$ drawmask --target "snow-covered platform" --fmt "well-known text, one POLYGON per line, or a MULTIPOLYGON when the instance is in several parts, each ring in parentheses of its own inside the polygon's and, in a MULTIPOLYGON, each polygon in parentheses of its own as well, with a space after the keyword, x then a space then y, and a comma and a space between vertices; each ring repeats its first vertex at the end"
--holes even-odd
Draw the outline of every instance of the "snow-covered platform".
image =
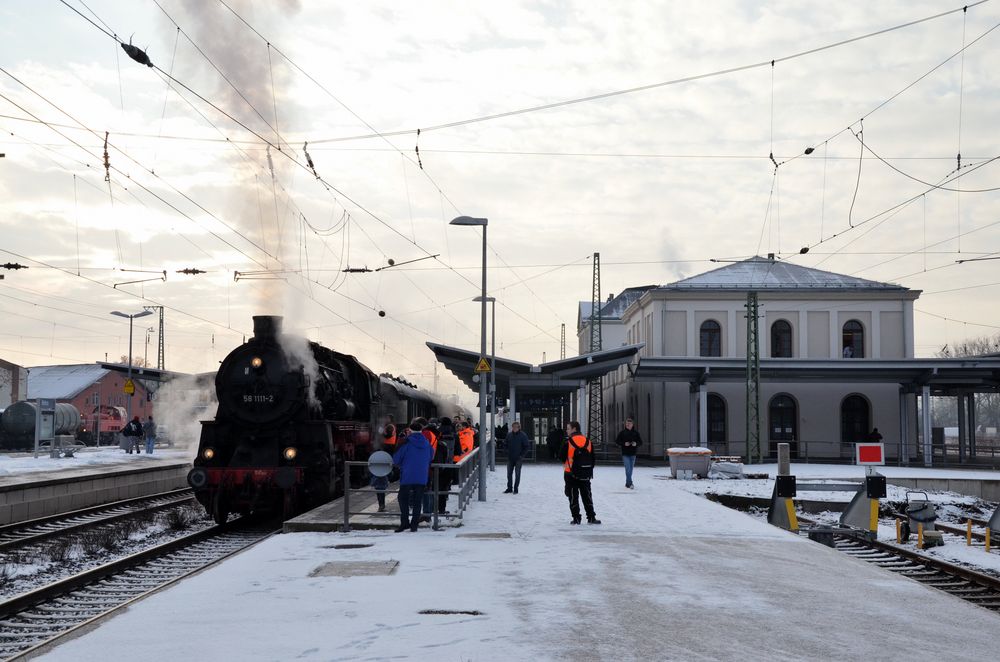
POLYGON ((625 489, 622 469, 599 466, 594 483, 595 504, 603 525, 571 526, 558 465, 525 466, 519 495, 501 494, 505 477, 501 471, 490 475, 488 503, 472 502, 464 527, 438 532, 295 533, 276 536, 222 564, 147 599, 81 637, 48 652, 44 660, 105 661, 112 650, 149 662, 183 659, 316 660, 432 659, 437 660, 742 660, 911 659, 983 660, 995 650, 1000 616, 786 532, 678 488, 677 481, 660 480, 664 469, 639 468, 634 491, 625 489))
MULTIPOLYGON (((397 493, 391 491, 386 493, 386 513, 378 513, 376 492, 362 491, 364 492, 352 492, 348 505, 351 512, 364 514, 351 516, 350 521, 351 528, 359 530, 385 529, 390 530, 398 527, 400 522, 397 497, 397 493)), ((323 532, 337 532, 342 529, 344 521, 344 498, 341 497, 284 522, 283 529, 284 533, 323 532)))
POLYGON ((118 500, 142 496, 184 487, 189 468, 188 451, 178 450, 158 451, 152 455, 130 455, 117 448, 80 450, 74 458, 51 459, 47 456, 34 457, 30 454, 0 455, 0 525, 66 512, 118 500))

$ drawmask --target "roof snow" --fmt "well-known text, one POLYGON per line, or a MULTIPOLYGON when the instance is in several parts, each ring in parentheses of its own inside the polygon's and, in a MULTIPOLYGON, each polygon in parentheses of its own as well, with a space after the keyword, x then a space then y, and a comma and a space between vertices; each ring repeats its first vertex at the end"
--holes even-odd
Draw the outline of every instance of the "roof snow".
POLYGON ((731 264, 662 286, 660 289, 675 290, 764 290, 785 289, 858 290, 908 290, 903 286, 864 279, 802 266, 788 262, 756 256, 749 259, 731 264))
POLYGON ((30 368, 27 381, 27 399, 46 398, 61 400, 71 399, 105 375, 108 371, 96 364, 42 366, 30 368))

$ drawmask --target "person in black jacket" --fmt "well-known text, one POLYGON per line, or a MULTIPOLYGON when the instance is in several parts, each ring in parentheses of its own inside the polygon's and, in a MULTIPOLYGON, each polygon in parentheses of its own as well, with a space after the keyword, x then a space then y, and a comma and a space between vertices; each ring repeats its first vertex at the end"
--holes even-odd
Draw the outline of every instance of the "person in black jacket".
POLYGON ((546 437, 546 445, 549 451, 550 457, 553 460, 558 460, 562 448, 566 440, 565 433, 557 427, 552 426, 546 437))
POLYGON ((506 438, 508 456, 507 461, 507 487, 504 493, 518 493, 521 474, 522 461, 529 451, 531 442, 527 436, 521 429, 520 423, 516 421, 511 424, 510 433, 506 438))
POLYGON ((637 448, 642 445, 642 441, 638 431, 634 429, 634 421, 629 417, 625 422, 625 428, 618 433, 615 443, 621 448, 622 458, 626 474, 626 488, 634 489, 632 475, 636 460, 637 448))

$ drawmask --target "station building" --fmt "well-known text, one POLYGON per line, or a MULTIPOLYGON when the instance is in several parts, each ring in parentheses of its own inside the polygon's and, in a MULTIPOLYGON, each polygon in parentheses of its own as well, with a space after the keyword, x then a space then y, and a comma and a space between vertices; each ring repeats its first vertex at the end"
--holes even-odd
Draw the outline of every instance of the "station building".
MULTIPOLYGON (((603 347, 638 347, 638 362, 617 367, 602 378, 605 444, 609 444, 628 416, 634 419, 646 442, 645 455, 662 458, 671 446, 702 445, 722 455, 747 455, 747 293, 756 291, 759 301, 757 346, 760 359, 760 454, 773 458, 778 442, 790 442, 793 458, 832 460, 854 458, 854 446, 876 426, 886 442, 886 457, 903 462, 923 456, 925 464, 937 453, 946 454, 942 439, 931 439, 930 395, 954 396, 959 415, 958 461, 977 457, 974 393, 1000 391, 1000 361, 995 358, 917 359, 914 355, 913 303, 921 292, 900 286, 800 266, 767 256, 741 261, 665 285, 632 287, 608 299, 599 310, 603 347)), ((579 303, 578 338, 581 355, 590 349, 591 302, 579 303)))

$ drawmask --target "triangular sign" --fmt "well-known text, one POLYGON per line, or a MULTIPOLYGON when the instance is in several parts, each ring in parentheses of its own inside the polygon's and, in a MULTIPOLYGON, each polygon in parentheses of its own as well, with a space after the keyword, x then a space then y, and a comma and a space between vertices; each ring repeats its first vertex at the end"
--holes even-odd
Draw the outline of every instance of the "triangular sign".
POLYGON ((485 357, 479 359, 479 361, 474 371, 476 373, 480 373, 491 372, 491 368, 489 363, 485 357))

